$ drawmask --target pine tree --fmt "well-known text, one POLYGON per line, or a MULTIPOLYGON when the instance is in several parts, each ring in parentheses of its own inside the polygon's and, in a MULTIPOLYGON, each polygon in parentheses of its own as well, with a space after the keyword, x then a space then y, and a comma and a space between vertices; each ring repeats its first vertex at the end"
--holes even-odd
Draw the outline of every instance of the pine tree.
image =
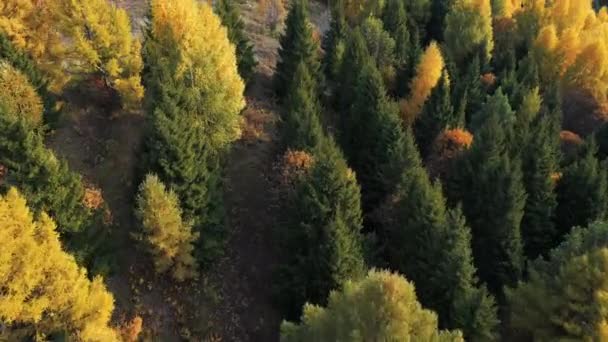
POLYGON ((584 226, 597 220, 601 220, 605 218, 608 198, 607 189, 607 175, 605 167, 599 162, 595 156, 597 149, 594 141, 590 141, 587 145, 583 156, 565 169, 562 176, 559 180, 557 186, 557 197, 556 224, 558 231, 558 238, 569 232, 572 227, 579 226, 584 226))
POLYGON ((417 60, 417 54, 420 54, 418 42, 414 44, 408 28, 407 17, 403 1, 395 0, 389 0, 385 7, 382 18, 385 28, 389 33, 395 42, 396 78, 396 86, 393 92, 399 97, 403 97, 406 93, 409 83, 414 71, 417 60))
POLYGON ((228 38, 232 44, 234 44, 236 48, 236 52, 238 69, 240 76, 246 81, 250 80, 257 64, 254 54, 253 47, 245 33, 245 26, 240 16, 238 8, 234 3, 233 0, 220 0, 215 5, 215 9, 223 24, 228 29, 228 38))
POLYGON ((409 131, 405 139, 405 151, 409 162, 403 173, 393 197, 395 203, 392 209, 385 242, 390 266, 409 276, 419 287, 418 293, 422 304, 438 312, 441 327, 462 329, 466 338, 474 340, 478 338, 481 340, 494 337, 497 324, 494 300, 483 287, 478 287, 471 251, 470 232, 460 211, 448 211, 439 182, 433 184, 423 167, 411 133, 409 131))
POLYGON ((506 293, 510 311, 510 328, 520 333, 522 339, 545 340, 605 340, 608 336, 606 328, 606 303, 600 294, 608 290, 605 280, 608 272, 608 226, 604 223, 597 222, 585 228, 574 228, 561 245, 553 250, 547 259, 538 259, 529 266, 529 281, 518 283, 516 287, 507 289, 506 293))
POLYGON ((325 74, 329 80, 336 81, 339 75, 344 56, 349 27, 346 21, 344 10, 344 0, 335 0, 332 5, 330 27, 329 29, 323 38, 322 45, 324 56, 322 63, 325 74))
POLYGON ((367 49, 367 45, 360 29, 356 27, 350 34, 347 40, 343 61, 341 66, 335 102, 340 112, 348 112, 352 104, 352 100, 355 96, 356 84, 363 66, 372 60, 367 49))
POLYGON ((292 149, 309 151, 320 145, 324 137, 323 130, 321 126, 320 115, 321 110, 316 91, 318 88, 314 80, 311 76, 304 62, 299 62, 285 102, 285 112, 282 124, 281 134, 284 146, 292 149))
POLYGON ((442 130, 449 128, 462 127, 464 123, 460 122, 455 116, 454 109, 451 103, 450 80, 445 68, 438 85, 433 89, 429 98, 425 104, 419 119, 415 122, 414 130, 416 137, 416 141, 421 151, 421 155, 425 158, 429 155, 432 143, 442 130))
POLYGON ((522 177, 521 163, 518 157, 511 156, 507 138, 512 130, 502 119, 508 115, 505 113, 490 112, 476 135, 472 148, 465 157, 459 160, 449 175, 447 187, 451 203, 462 202, 463 211, 471 226, 473 239, 472 243, 474 259, 481 279, 486 282, 493 293, 500 294, 503 285, 512 284, 520 277, 523 267, 521 234, 520 229, 526 198, 522 177))
POLYGON ((431 5, 431 13, 429 21, 427 28, 429 39, 437 41, 443 41, 443 30, 445 26, 445 18, 448 12, 452 7, 456 0, 432 0, 431 5))
POLYGON ((12 187, 5 196, 0 196, 0 234, 3 238, 0 256, 2 263, 0 270, 0 284, 3 294, 0 298, 0 314, 5 330, 31 328, 31 335, 49 334, 61 330, 67 331, 70 338, 86 341, 119 341, 116 331, 109 326, 114 306, 112 294, 108 292, 101 277, 95 277, 92 281, 87 276, 86 271, 78 266, 73 256, 63 251, 55 224, 46 214, 42 213, 36 221, 26 204, 26 200, 12 187))
POLYGON ((387 97, 381 76, 371 61, 362 67, 353 99, 353 105, 349 114, 342 117, 342 145, 350 163, 356 172, 363 191, 364 208, 371 210, 376 206, 387 196, 403 167, 400 153, 403 136, 397 106, 387 97))
POLYGON ((366 42, 368 51, 372 60, 375 62, 376 66, 380 72, 387 88, 394 88, 396 79, 396 75, 395 66, 396 62, 395 55, 395 41, 387 31, 383 28, 383 24, 380 19, 373 17, 367 17, 360 26, 362 34, 366 42))
POLYGON ((406 341, 412 340, 431 341, 463 341, 460 332, 439 331, 437 325, 437 317, 433 312, 423 308, 416 298, 416 293, 413 284, 400 275, 384 271, 372 271, 368 273, 367 277, 359 281, 348 281, 342 290, 332 292, 326 308, 308 304, 304 308, 300 324, 284 322, 281 327, 281 340, 289 342, 294 341, 318 341, 325 342, 340 340, 376 341, 383 340, 406 341))
POLYGON ((141 239, 145 240, 152 255, 157 273, 163 273, 171 269, 172 277, 180 282, 187 279, 196 277, 198 265, 193 257, 193 244, 198 238, 198 234, 192 233, 190 223, 183 221, 178 199, 176 194, 171 190, 167 190, 157 176, 148 174, 139 188, 136 213, 143 227, 141 239))
POLYGON ((306 302, 325 304, 331 290, 342 287, 348 279, 356 279, 362 276, 365 268, 362 251, 362 237, 360 231, 362 227, 362 214, 360 204, 360 191, 353 172, 348 168, 340 151, 331 139, 327 138, 326 142, 318 147, 313 153, 314 163, 310 172, 297 183, 295 192, 288 201, 286 209, 289 219, 282 231, 284 244, 283 249, 288 252, 280 270, 279 295, 287 318, 294 319, 299 316, 302 306, 306 302))
POLYGON ((280 45, 278 61, 275 74, 275 92, 279 97, 283 97, 289 88, 298 65, 302 60, 306 65, 313 78, 317 78, 317 83, 321 84, 321 76, 320 63, 318 59, 319 55, 319 47, 313 38, 312 24, 310 22, 308 17, 307 0, 295 0, 292 4, 285 23, 286 27, 285 32, 280 39, 280 45))

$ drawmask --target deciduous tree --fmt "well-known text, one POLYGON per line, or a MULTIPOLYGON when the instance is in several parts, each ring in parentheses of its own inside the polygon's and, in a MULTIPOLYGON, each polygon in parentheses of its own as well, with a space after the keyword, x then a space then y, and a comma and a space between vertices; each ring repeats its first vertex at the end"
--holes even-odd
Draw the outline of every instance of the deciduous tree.
POLYGON ((42 123, 43 107, 42 101, 26 76, 0 58, 0 105, 5 107, 6 113, 17 118, 22 118, 34 127, 38 126, 42 123))

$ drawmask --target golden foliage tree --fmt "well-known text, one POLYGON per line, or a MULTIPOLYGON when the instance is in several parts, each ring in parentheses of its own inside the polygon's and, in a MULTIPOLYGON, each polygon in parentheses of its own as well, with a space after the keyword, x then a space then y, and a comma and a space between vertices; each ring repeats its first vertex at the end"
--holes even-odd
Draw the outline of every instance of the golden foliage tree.
POLYGON ((422 110, 424 104, 441 77, 444 66, 444 61, 437 43, 433 41, 429 45, 424 52, 416 69, 416 76, 411 82, 410 88, 411 92, 409 98, 401 102, 401 112, 405 124, 410 125, 414 122, 422 110))
POLYGON ((0 235, 3 239, 0 251, 0 288, 2 292, 0 299, 0 320, 9 326, 9 330, 13 327, 20 328, 24 325, 32 328, 37 333, 46 334, 60 330, 65 330, 77 340, 86 341, 119 341, 116 332, 108 325, 113 311, 113 297, 106 289, 101 277, 95 277, 92 281, 87 278, 86 271, 78 266, 74 258, 62 250, 55 224, 46 214, 42 214, 38 220, 34 219, 22 196, 13 187, 5 196, 0 198, 0 235))
POLYGON ((220 19, 214 14, 209 4, 192 0, 154 0, 151 4, 152 17, 151 30, 151 39, 145 52, 151 58, 166 64, 175 63, 174 81, 186 83, 196 94, 197 105, 194 113, 200 119, 211 148, 222 148, 239 137, 241 132, 241 120, 240 113, 246 104, 243 96, 244 84, 238 73, 235 48, 229 41, 226 28, 222 26, 220 19), (179 59, 175 61, 165 54, 169 47, 179 52, 179 59))
POLYGON ((455 64, 460 65, 465 65, 467 59, 481 47, 485 49, 486 57, 489 61, 494 46, 492 24, 492 12, 490 0, 456 0, 450 9, 446 17, 446 25, 444 35, 446 53, 455 64))
POLYGON ((424 309, 417 300, 413 284, 401 276, 387 271, 379 271, 371 270, 365 279, 358 281, 348 281, 340 292, 336 291, 331 293, 327 307, 325 308, 309 304, 305 305, 300 325, 284 321, 281 327, 281 341, 328 341, 464 341, 460 332, 438 331, 437 317, 434 312, 424 309))
POLYGON ((107 0, 63 0, 47 1, 25 0, 4 0, 0 6, 0 31, 5 32, 16 46, 29 52, 42 69, 51 76, 52 85, 55 90, 61 89, 74 74, 96 74, 103 78, 107 85, 116 90, 121 97, 124 105, 129 106, 136 105, 143 97, 144 90, 141 83, 139 74, 142 68, 140 52, 141 47, 139 41, 133 37, 128 14, 107 0))
POLYGON ((39 125, 42 121, 43 106, 42 101, 34 88, 30 83, 27 77, 7 63, 0 60, 0 104, 5 107, 8 114, 19 118, 23 118, 29 123, 35 126, 39 125))
POLYGON ((141 220, 143 231, 143 238, 147 243, 154 258, 155 269, 159 273, 163 273, 171 269, 172 275, 177 281, 181 281, 196 277, 198 265, 193 256, 193 244, 198 238, 198 234, 191 231, 191 224, 182 220, 182 215, 177 196, 172 190, 168 191, 156 175, 147 175, 144 181, 140 186, 137 201, 137 216, 141 220))

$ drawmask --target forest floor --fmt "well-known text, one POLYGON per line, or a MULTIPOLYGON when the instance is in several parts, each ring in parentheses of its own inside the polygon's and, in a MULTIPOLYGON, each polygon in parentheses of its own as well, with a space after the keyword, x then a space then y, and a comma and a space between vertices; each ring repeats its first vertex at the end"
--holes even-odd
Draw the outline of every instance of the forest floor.
MULTIPOLYGON (((88 186, 101 189, 112 218, 109 234, 113 248, 110 255, 117 264, 106 281, 115 298, 115 322, 120 323, 136 315, 142 316, 144 323, 143 339, 154 341, 204 340, 213 341, 277 341, 281 318, 272 301, 273 276, 278 259, 272 232, 277 227, 274 219, 277 206, 272 190, 272 170, 275 159, 275 126, 279 109, 273 96, 271 87, 278 51, 278 32, 269 32, 256 9, 258 3, 246 1, 240 5, 247 32, 252 42, 259 65, 246 91, 247 107, 243 113, 245 120, 242 138, 236 142, 227 160, 225 174, 225 208, 230 235, 224 256, 202 274, 199 280, 179 285, 174 284, 165 277, 155 275, 151 261, 144 251, 138 249, 132 236, 137 224, 133 214, 134 195, 137 191, 137 170, 144 132, 144 114, 140 112, 125 113, 106 107, 103 97, 85 86, 65 94, 65 113, 58 128, 50 134, 47 143, 60 156, 66 159, 73 170, 79 172, 88 186)), ((326 6, 318 2, 311 2, 311 19, 321 34, 329 27, 329 16, 326 6)), ((145 0, 127 0, 119 4, 127 8, 135 23, 140 24, 145 11, 145 0)))

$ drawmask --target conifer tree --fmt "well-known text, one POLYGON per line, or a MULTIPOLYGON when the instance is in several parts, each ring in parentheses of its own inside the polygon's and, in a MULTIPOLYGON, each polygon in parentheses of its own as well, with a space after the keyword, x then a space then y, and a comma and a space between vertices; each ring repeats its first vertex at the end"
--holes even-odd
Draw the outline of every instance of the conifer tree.
POLYGON ((71 339, 87 341, 119 341, 117 333, 109 325, 114 306, 112 294, 106 290, 102 277, 87 278, 86 271, 78 266, 73 256, 63 251, 54 221, 42 212, 35 221, 24 199, 15 188, 11 188, 5 196, 0 196, 0 234, 3 238, 0 256, 2 263, 0 270, 0 285, 2 292, 0 299, 0 317, 6 330, 31 328, 31 336, 48 334, 64 329, 71 339))
POLYGON ((245 33, 245 26, 241 18, 238 8, 232 0, 219 0, 215 5, 215 9, 223 24, 228 29, 228 38, 231 43, 235 45, 238 69, 240 76, 246 81, 250 80, 257 64, 254 54, 253 47, 245 33))
POLYGON ((331 290, 340 288, 350 279, 357 279, 363 275, 365 268, 362 251, 362 215, 360 203, 360 191, 353 172, 348 168, 341 153, 330 137, 313 152, 314 163, 308 175, 299 180, 295 192, 289 200, 286 209, 289 218, 283 231, 284 250, 289 251, 280 269, 279 294, 287 318, 295 319, 299 316, 302 306, 306 302, 325 304, 331 290))
POLYGON ((154 258, 154 262, 157 273, 163 273, 171 269, 172 277, 180 282, 187 279, 196 277, 198 265, 193 257, 193 243, 198 239, 198 234, 191 232, 191 223, 183 221, 178 199, 176 194, 171 190, 167 190, 157 176, 148 174, 139 189, 136 212, 143 229, 141 238, 146 241, 149 249, 154 258))
POLYGON ((329 80, 336 81, 339 75, 344 56, 349 27, 346 21, 344 10, 344 0, 335 0, 332 5, 330 27, 329 29, 323 38, 322 47, 324 52, 323 67, 325 74, 329 80))
POLYGON ((319 47, 313 38, 312 24, 310 23, 308 15, 307 0, 295 0, 291 5, 285 24, 286 26, 284 34, 280 37, 280 46, 278 60, 275 75, 275 92, 279 97, 283 97, 289 88, 298 65, 302 60, 306 65, 313 78, 317 78, 317 83, 321 84, 321 74, 319 56, 319 47))
POLYGON ((372 209, 376 206, 387 196, 403 167, 402 157, 400 152, 403 135, 396 105, 387 97, 381 76, 373 64, 369 62, 362 67, 357 83, 352 107, 348 115, 342 117, 342 145, 350 163, 357 173, 357 177, 362 187, 365 210, 372 209))
POLYGON ((421 150, 421 154, 425 159, 430 152, 432 143, 441 131, 448 128, 463 127, 464 122, 460 122, 455 116, 454 109, 451 102, 450 80, 445 68, 438 85, 433 89, 429 98, 425 104, 419 119, 415 122, 414 130, 416 137, 416 141, 421 150))
POLYGON ((385 28, 389 33, 395 42, 396 77, 395 81, 396 85, 394 91, 398 97, 403 97, 406 93, 411 78, 414 72, 418 54, 420 54, 418 42, 412 43, 412 38, 408 27, 407 18, 403 1, 395 0, 389 0, 385 6, 382 18, 385 28))
POLYGON ((445 18, 448 12, 452 7, 456 0, 432 0, 430 10, 431 14, 427 28, 429 39, 437 41, 443 41, 443 30, 445 27, 445 18))
POLYGON ((336 92, 336 104, 340 112, 348 112, 352 104, 352 100, 355 95, 357 81, 364 65, 370 62, 371 60, 365 39, 362 34, 360 28, 355 28, 348 37, 343 60, 340 71, 338 83, 338 89, 336 92))
POLYGON ((490 112, 477 133, 472 147, 465 157, 459 160, 449 175, 447 187, 451 203, 462 202, 463 211, 471 226, 473 254, 481 279, 486 282, 493 293, 499 294, 503 285, 512 284, 520 277, 523 268, 522 245, 520 227, 526 199, 522 176, 521 163, 518 157, 511 157, 507 137, 511 135, 512 128, 503 122, 503 117, 509 116, 505 113, 490 112))
POLYGON ((437 326, 437 317, 432 311, 424 309, 416 298, 416 292, 413 284, 400 275, 384 271, 377 271, 373 270, 368 273, 367 277, 361 280, 348 281, 342 290, 332 291, 326 308, 315 305, 307 304, 304 308, 300 324, 284 322, 281 327, 281 340, 289 342, 294 341, 309 341, 313 340, 324 342, 344 340, 377 341, 381 340, 402 341, 416 340, 427 341, 464 341, 459 331, 440 331, 437 326))
POLYGON ((395 57, 395 41, 388 32, 384 29, 382 21, 380 19, 373 17, 367 17, 360 26, 362 34, 366 41, 367 46, 371 59, 375 62, 376 66, 380 72, 387 88, 393 88, 394 86, 396 73, 395 72, 395 66, 396 62, 395 57))
POLYGON ((320 119, 320 105, 317 98, 317 88, 316 81, 311 76, 305 63, 302 60, 298 65, 287 95, 284 118, 282 124, 282 139, 284 146, 297 150, 303 150, 308 151, 313 149, 321 144, 324 137, 323 130, 320 119))
POLYGON ((606 218, 606 213, 608 197, 607 190, 607 175, 605 167, 599 162, 595 156, 597 149, 595 142, 592 140, 585 147, 584 155, 579 159, 565 169, 561 178, 559 179, 557 187, 557 200, 556 223, 558 231, 558 235, 562 236, 570 231, 570 229, 576 226, 584 226, 597 220, 601 220, 606 218))
POLYGON ((471 250, 470 232, 460 211, 448 211, 440 183, 432 183, 423 166, 411 133, 406 134, 404 151, 409 162, 405 167, 393 198, 395 203, 390 215, 391 219, 387 226, 386 244, 390 265, 401 272, 410 275, 412 281, 419 285, 420 302, 438 312, 441 327, 462 329, 466 338, 481 340, 494 337, 497 323, 493 297, 488 294, 484 287, 478 287, 471 250))

